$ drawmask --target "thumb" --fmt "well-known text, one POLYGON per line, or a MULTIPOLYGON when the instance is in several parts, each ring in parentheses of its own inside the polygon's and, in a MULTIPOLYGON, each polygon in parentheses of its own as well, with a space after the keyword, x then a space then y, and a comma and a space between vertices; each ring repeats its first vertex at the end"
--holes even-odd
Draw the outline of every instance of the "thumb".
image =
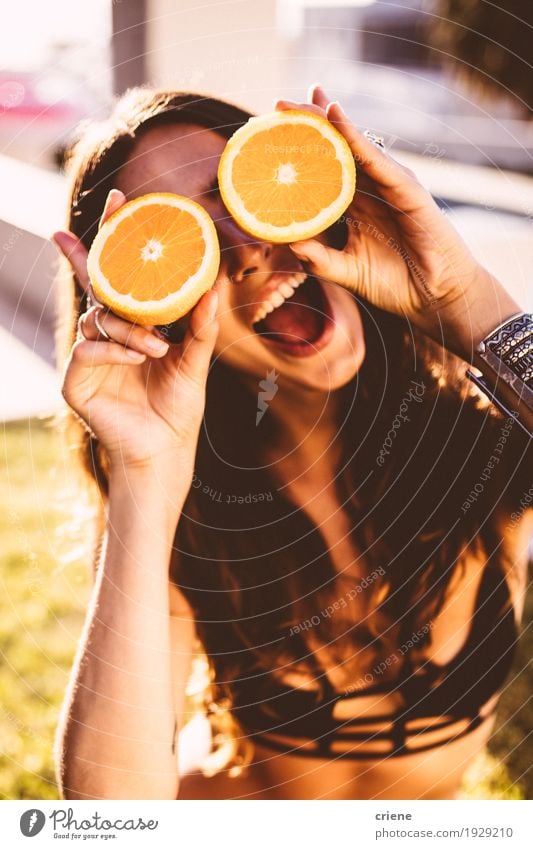
POLYGON ((311 273, 330 281, 336 283, 353 292, 358 290, 358 270, 355 260, 352 255, 344 251, 329 247, 316 240, 312 239, 289 244, 289 246, 296 256, 309 266, 311 273))
POLYGON ((200 387, 204 388, 214 347, 218 333, 217 311, 218 303, 218 294, 215 289, 211 289, 202 296, 190 314, 188 327, 183 340, 179 347, 182 353, 179 362, 179 373, 200 387))

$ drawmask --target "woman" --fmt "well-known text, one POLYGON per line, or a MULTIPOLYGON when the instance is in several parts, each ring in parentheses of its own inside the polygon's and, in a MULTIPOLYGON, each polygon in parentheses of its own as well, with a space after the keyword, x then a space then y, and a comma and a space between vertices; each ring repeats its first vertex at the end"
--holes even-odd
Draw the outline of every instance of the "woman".
MULTIPOLYGON (((476 262, 416 177, 374 146, 316 86, 306 108, 325 114, 344 133, 358 163, 358 192, 340 223, 317 239, 291 246, 251 241, 227 214, 217 190, 217 165, 226 141, 249 114, 216 99, 139 89, 124 97, 109 122, 85 134, 71 160, 73 182, 69 230, 54 237, 75 271, 64 291, 61 349, 66 353, 63 394, 82 426, 77 445, 102 494, 102 523, 94 589, 59 728, 57 756, 61 790, 66 798, 454 798, 465 768, 491 735, 495 708, 509 669, 521 614, 530 516, 518 506, 527 487, 526 440, 518 421, 501 416, 468 384, 459 357, 471 363, 475 344, 520 309, 501 284, 476 262), (136 327, 90 303, 85 256, 99 224, 126 200, 153 191, 171 191, 197 199, 215 220, 223 252, 216 286, 192 310, 183 342, 169 345, 156 329, 136 327), (190 706, 185 691, 199 643, 208 657, 211 678, 204 705, 213 730, 213 750, 205 767, 180 774, 175 743, 190 706)), ((518 416, 529 425, 529 411, 517 400, 518 416)))

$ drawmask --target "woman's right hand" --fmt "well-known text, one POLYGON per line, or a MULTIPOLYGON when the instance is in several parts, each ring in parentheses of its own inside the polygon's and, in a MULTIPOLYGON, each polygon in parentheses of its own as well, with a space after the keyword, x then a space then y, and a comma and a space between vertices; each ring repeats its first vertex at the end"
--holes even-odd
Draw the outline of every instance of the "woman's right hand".
MULTIPOLYGON (((190 314, 187 332, 180 345, 169 345, 154 333, 153 329, 130 323, 97 306, 92 306, 80 317, 77 336, 65 368, 62 393, 69 406, 83 419, 107 451, 112 468, 152 468, 164 473, 192 476, 197 442, 205 405, 205 388, 209 366, 218 330, 216 315, 218 296, 216 290, 209 290, 199 301, 190 314), (113 341, 106 341, 96 326, 95 315, 98 310, 100 324, 113 341)), ((54 234, 54 240, 71 264, 83 288, 89 287, 86 249, 76 236, 65 231, 54 234)), ((102 222, 125 203, 126 197, 114 189, 110 194, 102 218, 102 222)))

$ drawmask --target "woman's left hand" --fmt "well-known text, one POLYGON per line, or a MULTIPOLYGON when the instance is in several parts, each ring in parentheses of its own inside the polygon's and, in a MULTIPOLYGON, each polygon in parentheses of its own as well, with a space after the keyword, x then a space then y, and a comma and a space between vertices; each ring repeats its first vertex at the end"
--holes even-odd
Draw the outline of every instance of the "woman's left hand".
MULTIPOLYGON (((297 256, 307 263, 313 273, 343 286, 380 308, 401 315, 411 321, 429 335, 465 357, 479 333, 484 333, 485 319, 471 315, 472 304, 479 305, 481 295, 491 297, 491 288, 495 288, 495 300, 510 298, 509 308, 504 302, 503 312, 516 311, 516 305, 494 277, 477 262, 446 216, 413 173, 375 145, 353 125, 338 103, 330 103, 321 87, 313 87, 310 105, 283 100, 277 102, 276 108, 309 110, 327 117, 345 137, 354 155, 357 169, 356 193, 344 216, 348 234, 347 242, 343 250, 335 250, 316 240, 307 240, 290 245, 297 256)), ((488 320, 494 323, 496 317, 493 309, 488 320)))

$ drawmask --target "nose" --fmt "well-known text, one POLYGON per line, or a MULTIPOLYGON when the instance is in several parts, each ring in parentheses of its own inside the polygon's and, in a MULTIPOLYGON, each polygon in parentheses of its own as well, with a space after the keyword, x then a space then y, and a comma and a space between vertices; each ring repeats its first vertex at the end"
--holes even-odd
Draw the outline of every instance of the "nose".
POLYGON ((273 252, 273 244, 255 238, 243 232, 228 213, 216 221, 216 225, 221 249, 221 258, 232 281, 238 283, 251 274, 262 270, 267 271, 265 264, 273 252))

